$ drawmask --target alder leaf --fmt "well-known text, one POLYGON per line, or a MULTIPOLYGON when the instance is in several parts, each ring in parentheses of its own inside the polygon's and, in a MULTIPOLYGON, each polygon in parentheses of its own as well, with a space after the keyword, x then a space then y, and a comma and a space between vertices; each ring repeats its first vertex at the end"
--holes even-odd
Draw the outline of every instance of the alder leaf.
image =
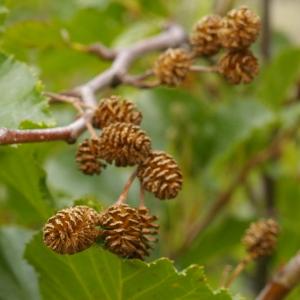
POLYGON ((62 256, 54 253, 43 245, 41 234, 37 234, 30 243, 26 249, 25 256, 38 272, 41 292, 44 299, 50 300, 58 299, 62 300, 67 299, 80 300, 84 299, 121 300, 152 300, 156 299, 173 300, 190 300, 194 299, 217 300, 231 300, 231 296, 224 290, 213 292, 208 285, 202 267, 196 265, 192 265, 183 271, 178 272, 171 261, 166 258, 159 259, 151 263, 147 263, 136 260, 129 260, 121 259, 98 246, 95 246, 83 252, 70 256, 62 256))
POLYGON ((4 183, 8 188, 7 202, 10 209, 12 211, 20 218, 19 222, 24 223, 42 223, 51 215, 53 205, 52 198, 46 186, 46 178, 45 173, 40 166, 41 162, 37 157, 41 151, 37 151, 36 147, 32 145, 23 145, 18 147, 2 146, 0 149, 0 182, 4 183))
POLYGON ((42 89, 42 85, 35 77, 29 67, 22 63, 17 61, 11 57, 4 54, 0 53, 0 85, 1 97, 0 103, 1 107, 0 114, 0 127, 15 128, 19 128, 22 122, 30 121, 35 123, 39 126, 43 125, 44 127, 45 121, 49 126, 53 124, 53 120, 50 119, 46 111, 47 107, 47 104, 41 93, 42 89))
POLYGON ((285 101, 289 93, 291 86, 296 84, 300 74, 300 50, 297 48, 288 48, 283 51, 267 66, 262 75, 262 79, 258 88, 258 96, 267 104, 271 107, 275 109, 279 109, 281 104, 285 101))
POLYGON ((0 300, 36 300, 40 299, 36 274, 33 269, 23 258, 23 253, 25 248, 25 244, 32 238, 33 231, 16 227, 7 226, 7 227, 0 227, 0 300))

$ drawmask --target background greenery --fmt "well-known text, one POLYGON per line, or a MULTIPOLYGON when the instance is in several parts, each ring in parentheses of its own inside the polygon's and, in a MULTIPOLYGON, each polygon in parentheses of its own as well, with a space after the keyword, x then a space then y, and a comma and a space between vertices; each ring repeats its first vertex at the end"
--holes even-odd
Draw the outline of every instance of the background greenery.
MULTIPOLYGON (((273 272, 299 250, 300 240, 298 229, 300 225, 299 140, 296 136, 286 142, 280 158, 265 163, 252 171, 245 184, 237 188, 230 203, 207 230, 197 238, 189 249, 177 257, 174 263, 178 270, 186 270, 177 272, 167 257, 179 248, 193 222, 203 216, 217 197, 230 183, 249 157, 268 146, 275 133, 298 124, 300 115, 299 94, 300 50, 285 32, 272 31, 272 58, 269 64, 263 64, 260 76, 249 86, 230 86, 217 75, 191 75, 184 87, 176 89, 165 88, 143 91, 128 87, 106 91, 103 95, 119 93, 135 101, 144 114, 143 127, 151 135, 154 147, 168 151, 175 156, 184 173, 184 189, 175 200, 160 202, 148 194, 146 200, 152 211, 159 216, 161 226, 160 241, 149 261, 150 265, 137 261, 122 260, 96 246, 82 253, 69 257, 58 256, 44 247, 41 242, 40 230, 47 219, 55 210, 72 204, 79 199, 91 204, 107 206, 116 200, 131 170, 109 168, 99 177, 84 176, 77 170, 74 160, 76 145, 69 146, 62 142, 0 147, 0 299, 163 299, 238 299, 224 291, 217 292, 225 265, 235 265, 244 254, 240 239, 249 222, 263 216, 275 215, 281 225, 281 237, 274 256, 251 266, 233 285, 232 294, 240 294, 251 300, 273 272), (272 208, 268 204, 270 183, 272 191, 272 208), (206 276, 210 284, 208 288, 206 276)), ((58 92, 84 82, 110 65, 94 57, 71 50, 62 42, 61 31, 67 29, 72 40, 83 43, 101 42, 112 47, 126 45, 157 32, 165 20, 175 20, 189 30, 196 20, 213 11, 213 1, 158 0, 154 1, 140 0, 9 0, 0 2, 1 46, 0 65, 0 88, 1 94, 0 127, 17 128, 43 127, 66 124, 75 116, 69 107, 49 107, 40 93, 44 90, 58 92)), ((153 60, 153 54, 139 60, 132 70, 144 70, 153 60)), ((136 204, 137 184, 130 192, 129 203, 136 204)), ((299 299, 300 292, 295 290, 287 299, 299 299)), ((254 52, 260 57, 260 50, 258 44, 254 52)), ((260 14, 260 6, 251 5, 260 14)), ((236 6, 246 1, 234 1, 236 6)))

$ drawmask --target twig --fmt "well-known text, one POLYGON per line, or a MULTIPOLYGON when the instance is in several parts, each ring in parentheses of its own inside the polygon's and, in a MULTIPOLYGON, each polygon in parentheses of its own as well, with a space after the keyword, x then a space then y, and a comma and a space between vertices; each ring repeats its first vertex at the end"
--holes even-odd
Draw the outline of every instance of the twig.
POLYGON ((59 94, 51 92, 44 92, 43 94, 50 99, 49 100, 48 102, 51 104, 54 103, 69 103, 73 105, 76 102, 81 102, 81 100, 79 97, 71 96, 72 95, 59 94))
POLYGON ((159 86, 160 86, 160 84, 159 80, 149 81, 149 82, 141 80, 140 79, 133 76, 127 75, 126 76, 122 76, 122 77, 120 80, 122 84, 130 85, 141 89, 146 89, 153 88, 159 86))
POLYGON ((218 72, 218 67, 216 66, 201 66, 195 65, 190 67, 190 71, 195 72, 201 73, 205 73, 218 72))
POLYGON ((12 129, 0 128, 0 145, 8 144, 63 140, 69 143, 75 142, 79 135, 85 130, 86 126, 93 116, 93 111, 92 107, 96 107, 97 102, 95 97, 95 93, 108 87, 113 87, 122 83, 121 78, 127 74, 132 63, 138 58, 150 52, 177 46, 185 42, 186 38, 185 31, 178 25, 170 23, 166 31, 155 36, 138 42, 129 47, 124 48, 117 52, 116 56, 110 68, 93 78, 89 81, 82 85, 73 89, 72 95, 81 96, 83 104, 87 107, 83 116, 72 123, 66 126, 47 129, 17 130, 12 129))
POLYGON ((109 48, 100 43, 97 43, 89 45, 85 45, 77 42, 73 42, 70 37, 69 33, 66 29, 62 29, 61 32, 61 36, 64 43, 69 47, 77 51, 94 55, 102 59, 108 60, 112 60, 116 57, 117 53, 117 51, 109 48))
POLYGON ((139 203, 139 207, 145 207, 145 191, 142 185, 140 183, 140 194, 139 201, 140 199, 139 203))
POLYGON ((255 300, 281 300, 285 298, 294 287, 300 283, 300 251, 297 255, 290 259, 290 261, 280 270, 278 272, 273 278, 265 287, 258 296, 255 300))
POLYGON ((225 284, 227 281, 231 272, 232 272, 232 266, 230 265, 226 265, 223 270, 220 281, 220 285, 221 287, 225 286, 225 284))
POLYGON ((94 55, 100 58, 101 59, 109 60, 113 60, 116 56, 117 55, 117 51, 108 48, 102 44, 101 43, 97 43, 89 45, 85 45, 80 43, 76 43, 72 42, 74 43, 70 43, 70 47, 75 50, 81 52, 94 55))
MULTIPOLYGON (((80 102, 78 98, 71 96, 60 94, 53 93, 49 92, 45 92, 44 94, 49 97, 50 97, 50 99, 55 101, 56 102, 60 101, 63 102, 69 103, 76 109, 80 116, 84 116, 85 112, 83 109, 83 105, 86 108, 94 109, 94 107, 92 106, 85 105, 83 104, 88 102, 88 101, 80 102)), ((86 120, 86 127, 90 134, 93 139, 97 139, 98 137, 97 133, 96 132, 91 124, 90 120, 86 120)))
POLYGON ((281 150, 281 146, 283 141, 294 133, 294 130, 291 130, 273 140, 273 142, 265 149, 257 153, 245 163, 245 164, 237 175, 227 189, 226 189, 220 193, 215 202, 204 217, 204 218, 194 224, 188 232, 187 231, 186 237, 180 248, 174 253, 173 252, 172 257, 176 257, 185 251, 191 244, 197 236, 201 233, 215 220, 218 215, 230 201, 233 195, 237 188, 241 186, 245 181, 248 175, 253 169, 271 158, 276 156, 280 154, 281 150))
POLYGON ((128 193, 137 175, 137 168, 130 176, 124 187, 124 188, 117 201, 116 204, 120 204, 125 203, 125 202, 127 199, 128 193))
POLYGON ((80 118, 67 126, 51 128, 43 129, 16 130, 14 129, 0 128, 0 145, 11 144, 26 143, 52 141, 59 141, 63 140, 70 144, 76 142, 77 138, 85 129, 85 123, 83 118, 80 118))
POLYGON ((262 20, 262 33, 261 42, 261 53, 264 60, 266 62, 270 59, 271 51, 270 52, 271 40, 271 31, 270 16, 271 16, 270 12, 271 6, 271 1, 273 0, 262 0, 262 15, 263 13, 262 20))
POLYGON ((229 277, 226 282, 224 286, 225 287, 227 288, 231 286, 231 285, 234 281, 245 268, 252 260, 253 258, 251 256, 247 256, 238 264, 229 277))

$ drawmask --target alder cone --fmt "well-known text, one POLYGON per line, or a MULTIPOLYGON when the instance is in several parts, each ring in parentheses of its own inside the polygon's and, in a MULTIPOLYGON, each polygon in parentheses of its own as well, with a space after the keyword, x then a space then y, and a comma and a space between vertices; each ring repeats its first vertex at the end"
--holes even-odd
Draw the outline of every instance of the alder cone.
POLYGON ((153 70, 155 75, 160 81, 163 85, 164 84, 171 86, 177 86, 181 84, 185 79, 187 75, 192 64, 192 57, 190 53, 183 49, 179 48, 175 49, 169 49, 160 55, 156 62, 155 62, 153 70))
POLYGON ((148 157, 138 167, 137 175, 144 189, 148 191, 153 193, 157 198, 162 199, 168 199, 175 198, 182 187, 182 183, 183 181, 181 172, 175 160, 168 154, 162 151, 152 151, 148 157))
POLYGON ((155 235, 158 233, 159 225, 155 224, 158 218, 155 216, 150 214, 150 212, 148 208, 144 206, 138 208, 138 213, 140 217, 141 220, 140 221, 142 225, 143 229, 144 234, 155 235))
POLYGON ((97 139, 85 139, 79 146, 77 150, 76 159, 79 168, 84 174, 89 175, 100 174, 102 170, 102 169, 106 167, 104 163, 100 160, 98 156, 99 150, 99 140, 97 139))
POLYGON ((116 166, 130 166, 135 165, 140 163, 149 155, 151 148, 151 141, 144 131, 140 129, 140 127, 132 124, 116 122, 104 128, 101 133, 100 138, 99 157, 105 160, 109 163, 113 163, 114 162, 116 166))
POLYGON ((140 125, 142 120, 142 115, 135 105, 135 104, 119 96, 111 96, 108 98, 102 99, 95 112, 93 118, 92 122, 94 127, 99 128, 103 128, 111 124, 116 122, 120 122, 131 123, 136 125, 140 125))
POLYGON ((143 212, 143 219, 141 218, 139 210, 131 207, 126 204, 117 204, 108 208, 100 217, 100 224, 103 229, 102 238, 103 238, 105 247, 112 252, 122 257, 143 259, 144 257, 149 255, 150 244, 151 240, 147 238, 147 235, 155 233, 151 226, 155 226, 152 223, 154 219, 146 213, 143 212), (147 228, 150 228, 151 233, 148 233, 147 228))
POLYGON ((72 254, 80 252, 90 247, 96 240, 99 234, 99 231, 96 227, 98 220, 98 213, 90 207, 84 206, 74 206, 76 207, 67 208, 59 211, 53 217, 49 218, 43 229, 43 241, 47 247, 60 254, 72 254))
POLYGON ((259 34, 261 26, 260 18, 256 14, 246 7, 242 7, 240 8, 231 10, 227 15, 222 21, 222 28, 218 32, 220 41, 223 47, 229 49, 237 49, 248 48, 251 44, 255 42, 259 34))
POLYGON ((230 51, 221 58, 218 63, 218 68, 219 72, 223 75, 228 82, 232 84, 238 84, 242 83, 245 84, 249 83, 258 75, 259 71, 259 66, 257 58, 254 56, 250 50, 238 50, 236 51, 230 51))
POLYGON ((197 22, 194 28, 190 37, 190 42, 192 46, 193 52, 198 56, 205 55, 203 56, 208 56, 216 54, 221 48, 221 44, 218 35, 218 31, 220 30, 222 22, 222 18, 217 15, 211 15, 203 18, 197 22))
POLYGON ((273 251, 276 245, 279 232, 279 226, 275 221, 271 219, 263 220, 251 224, 249 228, 248 228, 242 241, 245 246, 248 253, 254 258, 270 255, 273 251))

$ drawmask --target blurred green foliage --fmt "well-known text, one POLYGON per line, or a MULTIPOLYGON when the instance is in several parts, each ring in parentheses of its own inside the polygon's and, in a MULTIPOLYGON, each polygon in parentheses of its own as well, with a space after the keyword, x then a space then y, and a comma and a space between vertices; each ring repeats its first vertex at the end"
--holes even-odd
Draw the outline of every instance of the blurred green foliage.
MULTIPOLYGON (((182 273, 175 271, 170 261, 162 259, 150 264, 123 261, 97 247, 72 257, 59 257, 42 246, 40 234, 35 235, 27 247, 25 260, 23 254, 29 240, 55 210, 77 203, 88 203, 95 207, 107 206, 116 200, 131 170, 110 168, 99 177, 90 178, 78 172, 74 160, 76 147, 59 142, 40 145, 0 146, 0 222, 2 226, 0 233, 0 299, 95 299, 101 295, 102 299, 137 299, 133 295, 148 289, 147 285, 153 285, 153 290, 138 299, 154 299, 156 292, 166 299, 174 299, 172 292, 182 299, 232 299, 224 292, 214 295, 205 282, 202 268, 190 265, 195 263, 205 266, 207 276, 214 287, 218 289, 223 270, 227 264, 235 265, 244 254, 240 239, 249 222, 268 214, 263 176, 269 176, 274 183, 274 209, 282 229, 278 248, 268 264, 269 275, 299 250, 300 242, 298 231, 300 220, 297 216, 300 195, 299 178, 299 140, 297 136, 285 143, 281 158, 267 162, 252 171, 243 186, 239 186, 230 203, 206 232, 199 236, 187 251, 175 259, 175 266, 187 269, 182 273), (124 277, 140 272, 139 281, 123 286, 124 277), (120 298, 106 291, 117 292, 124 287, 120 298), (122 270, 119 280, 117 276, 116 270, 122 270), (195 292, 182 297, 189 290, 195 292), (61 276, 65 281, 61 287, 61 276)), ((142 127, 150 134, 155 148, 166 150, 175 156, 184 173, 184 189, 175 200, 162 203, 146 194, 146 200, 152 211, 160 217, 161 228, 160 241, 149 261, 171 254, 181 245, 193 223, 204 215, 220 193, 230 184, 249 157, 268 146, 275 133, 298 125, 300 116, 299 95, 300 51, 283 33, 274 33, 272 43, 273 56, 270 63, 262 66, 261 74, 250 86, 229 86, 219 75, 193 74, 184 87, 173 89, 162 87, 148 91, 125 87, 107 91, 103 95, 119 93, 135 101, 144 115, 142 127)), ((67 31, 72 41, 89 44, 100 41, 108 46, 121 47, 158 32, 165 20, 175 20, 189 30, 195 21, 213 10, 213 1, 79 0, 8 0, 0 2, 0 28, 1 32, 0 79, 1 100, 0 127, 18 128, 45 127, 68 123, 74 116, 74 111, 66 107, 47 107, 41 90, 62 91, 84 82, 110 65, 92 56, 74 51, 67 46, 61 34, 67 31)), ((253 299, 253 286, 257 277, 254 264, 233 287, 233 291, 253 299)), ((139 60, 132 68, 132 73, 149 68, 156 55, 150 55, 139 60)), ((130 203, 137 204, 138 185, 134 185, 129 195, 130 203)), ((299 299, 299 291, 295 290, 288 300, 299 299)), ((258 46, 255 53, 260 56, 258 46)))

